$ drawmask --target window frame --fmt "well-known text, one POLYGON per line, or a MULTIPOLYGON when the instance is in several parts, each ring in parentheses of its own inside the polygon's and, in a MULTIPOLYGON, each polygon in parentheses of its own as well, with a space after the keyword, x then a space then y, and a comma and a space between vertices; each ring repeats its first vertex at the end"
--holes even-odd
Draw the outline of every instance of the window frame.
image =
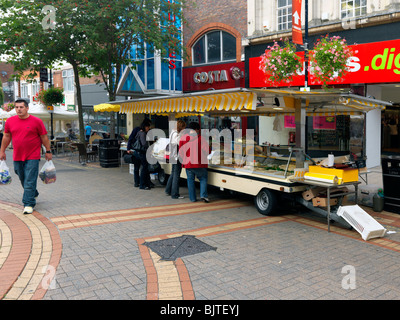
POLYGON ((277 0, 277 10, 276 15, 277 19, 276 24, 277 22, 277 31, 283 31, 292 29, 292 1, 290 0, 285 0, 287 5, 283 6, 279 6, 279 0, 277 0), (279 22, 280 17, 286 17, 286 21, 284 22, 279 22), (282 15, 280 15, 280 10, 285 10, 286 14, 282 15))
POLYGON ((341 19, 355 18, 360 17, 367 15, 367 6, 368 2, 367 0, 341 0, 340 3, 340 15, 341 19), (342 8, 351 2, 352 2, 354 3, 353 7, 349 9, 344 9, 342 8), (359 6, 356 6, 355 2, 357 1, 361 2, 359 6), (359 10, 360 14, 355 15, 357 10, 359 10), (351 13, 350 15, 348 14, 351 13))
POLYGON ((70 69, 66 69, 62 70, 63 88, 65 92, 74 92, 74 73, 72 68, 70 69))
POLYGON ((218 29, 216 29, 208 32, 204 34, 196 40, 196 41, 191 47, 192 60, 192 64, 193 66, 197 66, 211 64, 215 64, 231 62, 236 62, 237 49, 236 42, 236 37, 232 34, 226 31, 218 29), (219 32, 220 48, 219 56, 219 60, 215 61, 209 62, 208 41, 208 35, 212 33, 217 33, 215 32, 219 32), (224 60, 224 34, 226 34, 232 37, 235 41, 235 57, 231 59, 228 59, 224 60), (194 49, 197 44, 201 41, 203 41, 204 38, 204 61, 206 62, 199 63, 195 63, 194 56, 194 49))

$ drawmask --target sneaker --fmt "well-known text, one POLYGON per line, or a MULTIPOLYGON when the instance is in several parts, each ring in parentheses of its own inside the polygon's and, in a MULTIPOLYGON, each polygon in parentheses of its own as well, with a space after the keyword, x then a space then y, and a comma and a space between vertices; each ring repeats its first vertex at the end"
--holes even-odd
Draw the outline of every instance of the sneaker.
POLYGON ((170 197, 173 199, 184 199, 184 196, 178 196, 176 197, 170 197))
POLYGON ((29 206, 28 206, 24 207, 23 215, 24 214, 32 214, 33 212, 33 208, 29 206))
POLYGON ((207 198, 201 198, 201 201, 202 199, 205 203, 209 203, 211 201, 207 198))

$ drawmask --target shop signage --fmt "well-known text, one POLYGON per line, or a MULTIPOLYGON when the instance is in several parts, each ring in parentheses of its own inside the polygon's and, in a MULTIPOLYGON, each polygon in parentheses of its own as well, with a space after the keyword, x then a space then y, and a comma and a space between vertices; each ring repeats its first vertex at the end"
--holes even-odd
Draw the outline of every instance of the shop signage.
POLYGON ((218 89, 223 89, 237 87, 244 87, 244 69, 245 65, 243 61, 242 63, 233 63, 198 67, 184 68, 183 72, 184 86, 183 91, 189 91, 206 90, 211 88, 218 89))
MULTIPOLYGON (((337 84, 352 84, 375 83, 383 83, 400 82, 400 40, 394 40, 390 41, 386 41, 355 45, 351 46, 355 54, 348 60, 347 65, 349 72, 343 79, 338 79, 331 82, 330 85, 337 84)), ((249 87, 265 87, 274 86, 268 82, 263 72, 259 69, 260 57, 249 59, 249 87)), ((304 63, 303 70, 297 75, 293 79, 289 86, 304 86, 305 79, 304 76, 304 63)), ((310 77, 309 85, 321 85, 321 83, 314 80, 310 77)), ((279 87, 288 86, 288 84, 283 82, 275 86, 279 87)), ((300 52, 298 54, 304 61, 304 53, 300 52)))
POLYGON ((303 45, 302 26, 301 14, 302 12, 302 0, 293 0, 293 12, 294 12, 292 16, 292 42, 300 45, 303 45))

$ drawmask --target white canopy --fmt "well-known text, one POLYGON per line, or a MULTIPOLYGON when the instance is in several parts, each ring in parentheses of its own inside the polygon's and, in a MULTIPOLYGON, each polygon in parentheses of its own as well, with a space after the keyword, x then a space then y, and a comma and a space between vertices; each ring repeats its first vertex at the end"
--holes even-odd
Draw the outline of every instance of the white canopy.
MULTIPOLYGON (((30 103, 29 106, 29 114, 37 117, 43 120, 50 120, 51 118, 50 112, 47 109, 47 108, 40 104, 34 104, 30 103)), ((53 116, 53 120, 77 120, 78 118, 78 113, 73 111, 69 111, 65 110, 60 107, 54 107, 53 116)), ((16 115, 15 109, 11 110, 13 111, 8 112, 9 116, 13 116, 16 115)))

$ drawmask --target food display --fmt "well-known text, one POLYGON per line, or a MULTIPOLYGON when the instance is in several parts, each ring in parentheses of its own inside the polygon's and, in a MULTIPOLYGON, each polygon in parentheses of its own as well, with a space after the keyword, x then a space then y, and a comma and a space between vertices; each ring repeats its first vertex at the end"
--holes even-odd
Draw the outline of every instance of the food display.
POLYGON ((226 167, 231 167, 237 169, 250 170, 253 172, 264 174, 270 174, 282 176, 286 173, 286 177, 293 175, 296 167, 295 159, 289 159, 288 154, 288 148, 285 148, 287 155, 276 153, 278 152, 269 153, 269 149, 259 145, 254 141, 243 138, 236 141, 228 148, 222 144, 214 144, 212 152, 209 159, 211 165, 226 167))

